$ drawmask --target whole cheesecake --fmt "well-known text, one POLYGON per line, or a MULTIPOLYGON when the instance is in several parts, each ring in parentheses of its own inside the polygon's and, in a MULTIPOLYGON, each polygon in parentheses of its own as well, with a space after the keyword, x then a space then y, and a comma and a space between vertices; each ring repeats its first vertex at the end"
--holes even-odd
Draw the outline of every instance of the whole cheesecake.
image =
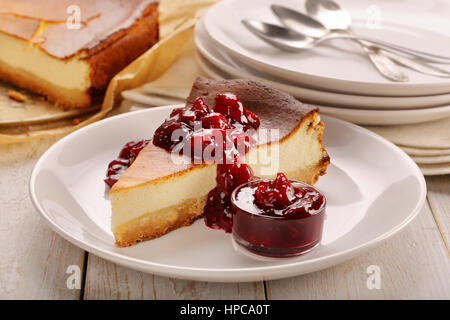
MULTIPOLYGON (((129 246, 141 241, 158 237, 176 228, 190 224, 203 213, 208 193, 216 186, 216 163, 196 164, 189 160, 181 159, 184 155, 175 155, 150 143, 138 154, 136 159, 113 186, 110 191, 110 198, 112 206, 112 229, 118 246, 129 246)), ((220 81, 198 78, 195 82, 186 103, 187 106, 191 106, 198 97, 202 97, 206 104, 213 105, 215 95, 225 92, 235 94, 246 108, 258 116, 260 120, 260 129, 277 129, 278 135, 259 138, 255 147, 251 148, 246 155, 246 159, 261 159, 247 162, 257 177, 274 177, 279 172, 284 172, 288 178, 313 184, 325 173, 330 160, 321 140, 325 125, 320 121, 319 108, 301 103, 289 95, 269 87, 261 83, 249 80, 226 80, 220 81), (278 147, 278 157, 272 160, 278 163, 268 163, 269 158, 260 157, 275 145, 278 147)))
POLYGON ((158 41, 158 17, 157 10, 158 2, 153 0, 51 0, 41 1, 19 0, 1 0, 0 8, 0 78, 21 87, 43 95, 49 100, 65 108, 76 108, 88 107, 100 101, 111 78, 126 66, 158 41), (75 20, 74 14, 79 14, 80 21, 75 20), (70 27, 75 23, 75 27, 70 27))

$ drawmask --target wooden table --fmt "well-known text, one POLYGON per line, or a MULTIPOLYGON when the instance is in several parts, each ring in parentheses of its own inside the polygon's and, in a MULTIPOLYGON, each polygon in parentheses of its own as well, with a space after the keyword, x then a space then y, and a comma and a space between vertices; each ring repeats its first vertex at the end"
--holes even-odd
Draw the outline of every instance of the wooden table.
POLYGON ((211 283, 179 280, 142 273, 114 264, 86 252, 71 244, 49 229, 34 208, 28 195, 28 181, 34 164, 40 155, 52 141, 20 146, 0 147, 0 299, 450 299, 450 176, 427 177, 428 193, 426 204, 418 216, 401 232, 369 252, 342 264, 314 273, 282 280, 248 283, 211 283), (374 264, 380 268, 381 289, 367 289, 367 267, 374 264), (81 278, 80 288, 76 289, 76 282, 70 282, 73 270, 69 266, 79 266, 81 278))

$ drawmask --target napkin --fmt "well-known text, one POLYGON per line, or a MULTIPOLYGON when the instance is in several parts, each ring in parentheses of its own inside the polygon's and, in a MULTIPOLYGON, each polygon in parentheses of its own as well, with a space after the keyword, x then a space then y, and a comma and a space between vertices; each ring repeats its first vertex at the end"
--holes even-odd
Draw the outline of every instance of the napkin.
POLYGON ((444 119, 416 124, 392 126, 366 126, 366 128, 382 136, 396 144, 406 152, 419 166, 422 171, 425 175, 433 175, 450 174, 450 117, 444 119))
POLYGON ((441 175, 450 174, 450 162, 443 164, 418 164, 419 167, 424 175, 441 175))
POLYGON ((419 149, 443 149, 450 150, 450 117, 444 119, 416 124, 392 126, 366 126, 366 128, 379 134, 391 141, 400 146, 409 147, 419 149))
POLYGON ((408 154, 412 156, 416 156, 420 157, 421 156, 425 157, 440 156, 450 155, 450 149, 441 149, 421 148, 417 148, 400 146, 400 148, 408 154))

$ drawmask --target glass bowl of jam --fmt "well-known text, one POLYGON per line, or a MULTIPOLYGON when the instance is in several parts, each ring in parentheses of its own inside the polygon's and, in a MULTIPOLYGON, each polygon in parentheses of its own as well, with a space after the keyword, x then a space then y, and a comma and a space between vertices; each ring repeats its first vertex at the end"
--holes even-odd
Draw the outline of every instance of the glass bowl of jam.
POLYGON ((251 252, 260 255, 271 257, 287 257, 300 255, 309 252, 320 243, 325 215, 326 200, 322 193, 312 186, 302 182, 288 180, 284 174, 279 173, 275 179, 263 179, 253 180, 236 187, 231 196, 233 215, 232 235, 235 242, 244 247, 251 252))

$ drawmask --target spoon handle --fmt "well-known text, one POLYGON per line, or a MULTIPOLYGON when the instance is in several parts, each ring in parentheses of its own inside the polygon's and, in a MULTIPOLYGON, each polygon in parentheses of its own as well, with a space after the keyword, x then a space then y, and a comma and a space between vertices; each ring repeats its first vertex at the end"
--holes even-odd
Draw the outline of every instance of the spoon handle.
POLYGON ((409 78, 407 74, 396 64, 389 57, 385 55, 378 49, 367 46, 364 43, 357 41, 361 46, 373 64, 380 73, 385 77, 392 81, 399 82, 408 82, 409 78))
POLYGON ((379 49, 380 52, 395 62, 408 68, 427 75, 445 78, 450 78, 450 71, 445 70, 428 64, 424 62, 410 59, 388 51, 382 50, 384 49, 379 49))
POLYGON ((446 57, 408 48, 402 46, 389 43, 381 40, 373 39, 369 37, 360 36, 348 34, 339 34, 331 34, 328 36, 318 39, 316 43, 334 39, 347 39, 360 40, 368 42, 372 45, 391 52, 397 53, 399 52, 425 61, 444 64, 450 64, 450 57, 446 57))

